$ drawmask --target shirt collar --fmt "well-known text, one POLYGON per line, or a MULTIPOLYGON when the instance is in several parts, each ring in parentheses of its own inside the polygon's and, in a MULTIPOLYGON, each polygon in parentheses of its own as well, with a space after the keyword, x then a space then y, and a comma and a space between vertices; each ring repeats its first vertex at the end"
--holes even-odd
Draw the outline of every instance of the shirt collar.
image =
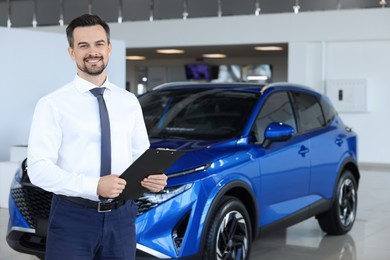
MULTIPOLYGON (((98 87, 100 87, 82 78, 76 74, 76 75, 74 79, 74 84, 76 88, 80 93, 84 93, 89 91, 94 88, 98 87)), ((111 90, 111 86, 109 82, 108 76, 107 76, 105 81, 101 87, 104 87, 111 90)))

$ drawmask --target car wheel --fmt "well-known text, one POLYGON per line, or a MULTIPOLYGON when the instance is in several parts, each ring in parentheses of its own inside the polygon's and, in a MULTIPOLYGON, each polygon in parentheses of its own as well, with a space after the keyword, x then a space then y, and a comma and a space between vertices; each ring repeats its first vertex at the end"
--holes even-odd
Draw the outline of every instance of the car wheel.
POLYGON ((203 256, 203 260, 242 260, 249 259, 250 248, 251 244, 251 234, 252 230, 249 215, 243 203, 234 197, 226 196, 221 199, 211 217, 211 221, 209 225, 209 230, 207 230, 206 238, 203 256))
POLYGON ((356 180, 352 173, 348 170, 344 171, 339 180, 336 187, 337 187, 336 196, 333 203, 331 208, 326 212, 318 216, 318 221, 320 226, 323 231, 330 235, 341 235, 346 233, 350 231, 354 223, 356 217, 357 205, 358 200, 357 197, 357 185, 356 180))

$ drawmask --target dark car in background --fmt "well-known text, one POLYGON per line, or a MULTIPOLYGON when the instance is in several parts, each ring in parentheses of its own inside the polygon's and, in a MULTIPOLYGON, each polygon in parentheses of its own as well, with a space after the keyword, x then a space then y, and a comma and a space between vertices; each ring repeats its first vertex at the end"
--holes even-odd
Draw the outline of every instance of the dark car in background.
MULTIPOLYGON (((137 236, 137 259, 249 259, 252 241, 261 235, 273 230, 287 227, 312 217, 316 217, 322 230, 329 235, 343 235, 353 227, 357 211, 357 193, 360 176, 357 164, 357 136, 340 118, 327 97, 309 88, 286 83, 262 84, 173 83, 160 86, 139 97, 152 148, 164 148, 185 151, 184 155, 165 172, 169 176, 167 188, 161 193, 146 193, 136 200, 139 210, 136 222, 137 236)), ((29 183, 27 164, 24 162, 16 173, 10 192, 9 207, 10 217, 7 238, 8 244, 15 250, 43 257, 51 194, 29 183)))

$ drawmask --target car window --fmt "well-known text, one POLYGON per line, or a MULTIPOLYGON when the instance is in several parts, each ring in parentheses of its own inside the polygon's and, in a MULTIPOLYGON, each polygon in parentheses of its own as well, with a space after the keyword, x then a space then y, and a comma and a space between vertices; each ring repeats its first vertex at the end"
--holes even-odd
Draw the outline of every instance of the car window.
POLYGON ((176 90, 152 92, 139 98, 142 107, 147 129, 150 137, 171 138, 202 139, 218 139, 235 137, 241 133, 254 104, 257 99, 257 94, 248 92, 231 91, 224 89, 218 89, 196 90, 193 89, 189 90, 176 90))
POLYGON ((326 124, 326 125, 331 123, 335 117, 336 117, 337 113, 335 109, 327 100, 321 99, 320 102, 324 116, 326 124))
POLYGON ((299 124, 299 132, 305 132, 325 126, 325 122, 320 105, 316 97, 313 95, 307 93, 294 91, 296 92, 292 92, 293 102, 297 112, 297 116, 299 124))
POLYGON ((272 122, 280 122, 291 126, 296 130, 296 125, 292 107, 287 92, 278 92, 269 96, 264 103, 257 118, 255 122, 253 131, 255 135, 257 143, 263 143, 264 139, 264 133, 267 126, 272 122))

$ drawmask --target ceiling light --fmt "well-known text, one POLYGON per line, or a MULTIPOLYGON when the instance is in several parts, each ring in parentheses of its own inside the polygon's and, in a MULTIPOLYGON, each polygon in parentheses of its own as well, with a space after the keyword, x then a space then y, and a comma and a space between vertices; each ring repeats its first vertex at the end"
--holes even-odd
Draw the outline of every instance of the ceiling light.
POLYGON ((254 48, 255 50, 262 51, 282 51, 283 49, 283 47, 277 46, 258 46, 254 48))
POLYGON ((157 53, 166 54, 183 54, 184 52, 183 50, 175 49, 160 49, 156 50, 157 53))
POLYGON ((293 7, 294 13, 297 14, 298 14, 300 9, 299 0, 296 0, 295 5, 293 7))
POLYGON ((219 54, 215 53, 217 54, 203 54, 202 56, 205 58, 225 58, 227 57, 226 54, 219 54))
POLYGON ((247 81, 264 81, 268 80, 268 76, 258 75, 253 75, 251 76, 247 76, 247 81))
POLYGON ((256 0, 255 7, 256 7, 255 10, 255 15, 258 16, 259 15, 261 11, 260 4, 259 0, 256 0))
POLYGON ((126 60, 144 60, 147 58, 144 56, 126 56, 126 60))

